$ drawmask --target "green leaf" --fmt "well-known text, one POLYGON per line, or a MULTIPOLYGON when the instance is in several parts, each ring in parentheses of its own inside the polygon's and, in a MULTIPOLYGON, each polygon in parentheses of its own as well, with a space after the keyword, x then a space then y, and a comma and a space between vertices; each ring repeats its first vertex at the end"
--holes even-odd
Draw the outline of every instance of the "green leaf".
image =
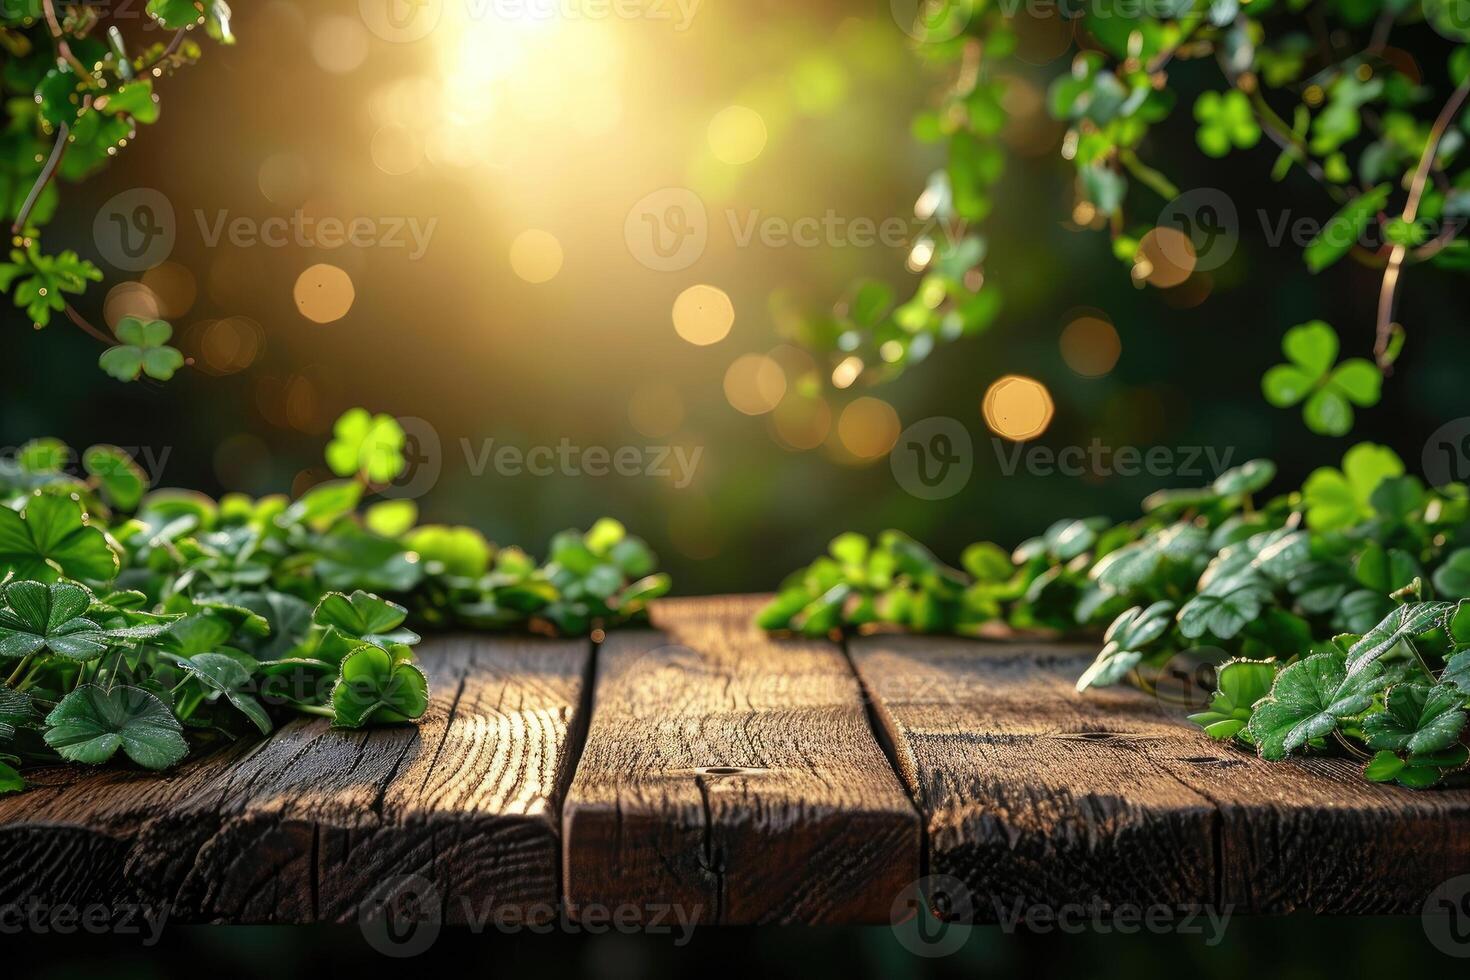
POLYGON ((1276 475, 1276 465, 1269 460, 1256 459, 1222 473, 1212 484, 1212 490, 1221 496, 1230 496, 1254 494, 1269 485, 1276 475))
POLYGON ((251 682, 251 671, 235 657, 216 653, 202 653, 189 657, 177 657, 174 662, 197 680, 216 696, 223 696, 253 723, 263 735, 269 735, 273 728, 270 718, 260 703, 247 689, 251 682))
POLYGON ((1444 602, 1430 602, 1398 606, 1376 626, 1351 645, 1347 653, 1346 663, 1350 672, 1357 673, 1371 666, 1401 642, 1446 626, 1447 619, 1455 609, 1455 604, 1444 602))
POLYGON ((1234 660, 1222 665, 1217 676, 1217 689, 1213 695, 1206 711, 1190 715, 1190 720, 1204 729, 1213 739, 1224 740, 1241 735, 1246 729, 1256 703, 1269 695, 1278 667, 1272 662, 1244 660, 1234 660))
POLYGON ((1369 443, 1364 443, 1353 447, 1345 454, 1341 471, 1328 467, 1318 469, 1309 476, 1303 488, 1307 524, 1312 530, 1320 532, 1339 530, 1349 527, 1372 515, 1371 496, 1383 480, 1404 474, 1404 466, 1397 455, 1385 447, 1369 443))
MULTIPOLYGON (((1435 588, 1440 595, 1459 598, 1470 597, 1470 548, 1461 548, 1449 554, 1441 565, 1434 573, 1432 579, 1435 588)), ((1470 635, 1466 635, 1466 640, 1470 642, 1470 635)))
POLYGON ((1270 591, 1257 579, 1245 579, 1232 583, 1227 589, 1219 591, 1207 590, 1189 600, 1180 611, 1178 619, 1180 632, 1187 638, 1196 639, 1209 635, 1224 640, 1233 638, 1248 624, 1260 616, 1264 605, 1272 599, 1270 591))
POLYGON ((319 626, 334 627, 345 635, 382 647, 392 644, 407 644, 419 642, 418 635, 407 629, 400 628, 407 615, 405 607, 360 590, 348 596, 338 593, 330 593, 323 597, 314 611, 313 620, 319 626))
POLYGON ((46 719, 45 742, 68 761, 97 765, 106 762, 121 748, 129 758, 144 768, 160 770, 175 764, 187 754, 188 746, 182 735, 182 727, 167 705, 155 695, 136 687, 119 686, 108 689, 92 684, 85 684, 66 695, 46 719))
POLYGON ((1304 257, 1310 272, 1317 273, 1334 264, 1347 254, 1364 233, 1371 222, 1388 201, 1392 185, 1385 183, 1358 195, 1341 208, 1305 248, 1304 257))
POLYGON ((1285 668, 1277 675, 1269 697, 1258 704, 1250 719, 1248 730, 1262 757, 1269 760, 1278 760, 1314 740, 1330 735, 1344 719, 1361 714, 1372 705, 1373 695, 1384 682, 1381 665, 1371 662, 1350 677, 1344 659, 1336 653, 1322 653, 1310 656, 1285 668))
POLYGON ((1457 743, 1468 716, 1462 709, 1465 697, 1454 687, 1442 683, 1433 687, 1420 684, 1398 684, 1388 690, 1386 710, 1368 717, 1363 726, 1365 740, 1372 749, 1404 751, 1422 755, 1446 749, 1457 743))
POLYGON ((73 579, 99 582, 110 581, 117 573, 118 559, 101 531, 85 524, 81 504, 67 496, 34 495, 28 499, 23 513, 0 505, 0 575, 10 571, 18 578, 51 582, 63 575, 73 579))
POLYGON ((424 714, 428 706, 427 678, 416 666, 376 646, 363 646, 344 659, 338 681, 332 693, 334 724, 340 727, 357 728, 372 722, 389 723, 415 720, 424 714))
POLYGON ((148 479, 142 470, 126 452, 116 447, 100 445, 91 447, 83 456, 83 467, 97 482, 102 495, 113 508, 127 512, 135 511, 149 487, 148 479))
POLYGON ((183 355, 166 342, 172 337, 172 327, 163 320, 144 320, 133 315, 120 320, 115 331, 121 344, 104 350, 99 359, 99 366, 112 377, 124 382, 135 381, 143 374, 160 381, 168 381, 185 362, 183 355))
POLYGON ((32 722, 36 714, 30 695, 0 685, 0 744, 14 740, 19 726, 32 722))
POLYGON ((476 579, 486 573, 493 553, 493 548, 481 533, 473 528, 432 525, 416 528, 405 538, 405 545, 414 552, 427 564, 441 568, 445 574, 466 578, 476 579))
POLYGON ((4 587, 4 598, 8 608, 0 609, 0 658, 20 658, 48 650, 54 654, 74 661, 89 661, 101 656, 108 648, 107 638, 96 623, 83 617, 92 599, 85 590, 75 585, 60 583, 45 584, 34 581, 15 581, 4 587))
POLYGON ((1283 351, 1291 362, 1312 378, 1314 382, 1324 376, 1336 362, 1339 350, 1339 339, 1334 329, 1324 321, 1315 320, 1291 328, 1283 338, 1283 351))
POLYGON ((319 530, 324 530, 342 517, 354 511, 362 496, 363 485, 355 481, 345 480, 322 483, 310 489, 280 515, 277 523, 286 527, 304 523, 319 530))
POLYGON ((171 30, 176 30, 199 25, 205 22, 204 9, 200 0, 148 0, 145 11, 164 27, 171 30))
POLYGON ((414 501, 406 499, 378 502, 367 508, 363 518, 365 526, 374 533, 384 537, 393 538, 400 537, 412 529, 418 518, 418 508, 414 501))
POLYGON ((1092 687, 1109 686, 1118 682, 1143 659, 1146 650, 1166 634, 1173 621, 1174 605, 1166 601, 1159 601, 1146 608, 1135 606, 1122 613, 1109 628, 1104 637, 1104 646, 1094 661, 1077 682, 1077 690, 1082 691, 1092 687))
POLYGON ((334 425, 334 438, 326 449, 326 461, 333 472, 340 477, 363 476, 369 483, 381 485, 390 483, 401 474, 406 465, 403 451, 407 437, 396 419, 386 414, 372 415, 362 408, 354 408, 343 414, 334 425))

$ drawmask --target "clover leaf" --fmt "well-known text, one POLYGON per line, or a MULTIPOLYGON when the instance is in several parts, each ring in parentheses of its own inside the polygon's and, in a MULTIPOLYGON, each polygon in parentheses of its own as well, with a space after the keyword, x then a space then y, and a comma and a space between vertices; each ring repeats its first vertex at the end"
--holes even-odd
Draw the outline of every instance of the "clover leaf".
POLYGON ((1385 681, 1381 664, 1371 663, 1350 677, 1344 658, 1338 653, 1326 652, 1310 656, 1285 668, 1277 675, 1269 696, 1258 704, 1248 723, 1248 731, 1262 758, 1277 761, 1313 740, 1323 738, 1336 730, 1342 720, 1364 713, 1372 706, 1374 693, 1385 681))
POLYGON ((81 504, 69 497, 39 494, 29 498, 21 513, 0 505, 0 576, 11 571, 17 578, 51 582, 62 576, 84 581, 109 581, 118 573, 118 559, 101 531, 86 524, 81 504))
POLYGON ((1404 465, 1398 456, 1386 447, 1370 443, 1363 443, 1350 448, 1344 456, 1341 470, 1325 467, 1315 470, 1306 481, 1302 491, 1308 527, 1317 532, 1341 530, 1372 516, 1371 496, 1383 480, 1404 474, 1404 465))
POLYGON ((1254 146, 1260 141, 1261 131, 1247 96, 1239 90, 1231 90, 1225 93, 1206 91, 1195 101, 1194 115, 1199 124, 1196 136, 1198 144, 1207 155, 1218 158, 1227 155, 1232 147, 1246 149, 1254 146))
POLYGON ((388 723, 411 721, 421 717, 428 708, 428 681, 421 670, 407 659, 410 655, 407 647, 396 647, 392 653, 378 646, 361 646, 343 660, 339 677, 332 694, 333 724, 339 727, 359 728, 371 721, 388 723))
POLYGON ((1276 408, 1288 408, 1304 401, 1304 421, 1313 432, 1340 437, 1350 431, 1354 419, 1353 406, 1369 407, 1378 403, 1381 394, 1382 374, 1374 364, 1362 358, 1351 358, 1337 365, 1339 345, 1337 334, 1328 323, 1318 320, 1292 327, 1283 340, 1283 350, 1290 362, 1272 367, 1261 380, 1265 399, 1276 408))
POLYGON ((78 661, 89 661, 101 656, 108 647, 107 639, 98 624, 82 616, 92 601, 86 590, 74 585, 62 583, 45 584, 33 581, 15 581, 4 587, 4 598, 8 608, 0 608, 0 658, 21 658, 47 650, 57 655, 78 661))
POLYGON ((1235 660, 1222 665, 1217 674, 1216 690, 1212 696, 1206 711, 1190 715, 1189 720, 1202 727, 1211 738, 1223 740, 1238 736, 1249 739, 1247 727, 1257 702, 1269 695, 1278 669, 1275 663, 1263 661, 1235 660))
POLYGON ((1100 585, 1114 592, 1130 592, 1152 582, 1167 564, 1188 565, 1201 556, 1208 544, 1207 532, 1191 524, 1182 522, 1152 532, 1144 538, 1109 553, 1093 567, 1092 576, 1100 585))
POLYGON ((320 626, 336 628, 342 634, 379 647, 385 647, 391 644, 409 644, 418 642, 420 636, 405 628, 400 628, 407 615, 406 608, 359 589, 348 596, 341 593, 329 593, 320 601, 313 614, 313 621, 320 626))
POLYGON ((1365 767, 1364 777, 1370 781, 1381 782, 1395 781, 1404 786, 1416 789, 1427 788, 1436 784, 1449 772, 1463 766, 1470 757, 1470 749, 1463 745, 1459 745, 1426 755, 1411 755, 1405 758, 1389 750, 1379 751, 1365 767))
POLYGON ((130 686, 102 687, 95 684, 84 684, 66 695, 46 719, 45 742, 68 761, 97 765, 108 761, 120 748, 138 765, 155 770, 165 769, 183 758, 188 750, 179 721, 161 699, 145 690, 130 686))
POLYGON ((396 419, 386 414, 371 415, 365 409, 354 408, 343 414, 335 423, 333 439, 326 448, 326 460, 333 473, 340 477, 354 477, 360 475, 372 484, 387 484, 399 476, 406 466, 403 451, 407 437, 396 419))
POLYGON ((1443 602, 1413 603, 1396 607, 1384 619, 1351 645, 1347 652, 1346 659, 1349 672, 1356 673, 1375 663, 1401 642, 1446 626, 1447 620, 1456 607, 1453 603, 1443 602))
POLYGON ((91 447, 83 456, 83 468, 96 481, 101 492, 111 506, 121 511, 134 511, 149 488, 148 478, 130 455, 117 447, 100 445, 91 447))
POLYGON ((1365 720, 1363 728, 1364 736, 1369 747, 1382 750, 1407 751, 1416 755, 1425 755, 1449 748, 1456 744, 1468 718, 1462 707, 1466 697, 1451 685, 1397 684, 1388 691, 1386 710, 1372 715, 1365 720))
POLYGON ((222 696, 256 725, 261 734, 270 734, 273 726, 268 715, 258 700, 247 689, 251 682, 251 668, 253 661, 241 655, 235 656, 219 653, 203 653, 188 657, 176 657, 174 662, 211 692, 210 701, 222 696))
POLYGON ((1178 619, 1180 631, 1186 638, 1197 639, 1208 634, 1223 640, 1233 638, 1248 624, 1259 617, 1265 604, 1271 601, 1272 594, 1260 576, 1248 572, 1214 582, 1198 595, 1187 601, 1180 611, 1178 619))
POLYGON ((1167 632, 1172 622, 1175 607, 1171 602, 1159 601, 1146 608, 1135 606, 1125 611, 1111 624, 1104 637, 1104 646, 1095 659, 1079 679, 1076 686, 1079 692, 1094 686, 1107 686, 1115 684, 1143 660, 1146 650, 1167 632))
POLYGON ((159 381, 168 381, 185 362, 184 356, 168 343, 173 331, 171 325, 162 320, 144 320, 135 316, 128 316, 119 321, 115 332, 121 343, 106 350, 99 356, 99 366, 112 377, 125 382, 136 381, 142 374, 159 381))

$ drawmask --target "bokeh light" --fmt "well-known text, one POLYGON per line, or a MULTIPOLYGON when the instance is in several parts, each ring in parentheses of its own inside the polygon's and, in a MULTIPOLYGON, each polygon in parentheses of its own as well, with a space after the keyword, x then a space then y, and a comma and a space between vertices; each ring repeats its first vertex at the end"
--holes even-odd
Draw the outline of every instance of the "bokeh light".
POLYGON ((793 451, 810 451, 818 448, 826 441, 831 429, 832 411, 826 400, 819 395, 812 396, 793 394, 784 399, 769 416, 772 434, 780 446, 793 451))
POLYGON ((726 164, 739 165, 753 161, 761 154, 767 144, 768 133, 764 118, 754 110, 744 106, 732 105, 718 112, 711 121, 707 133, 709 146, 715 157, 726 164))
POLYGON ((549 232, 538 229, 530 229, 519 234, 511 244, 509 257, 512 268, 516 275, 525 281, 535 284, 548 282, 557 276, 563 266, 564 254, 560 241, 549 232))
POLYGON ((984 420, 993 433, 1014 441, 1024 441, 1038 437, 1048 428, 1054 414, 1054 402, 1046 386, 1032 378, 1016 375, 1007 375, 994 382, 986 392, 982 406, 984 420))
POLYGON ((334 15, 321 18, 312 28, 310 42, 312 55, 319 67, 326 71, 336 74, 350 73, 360 67, 367 57, 370 41, 369 35, 361 19, 347 16, 334 15))
POLYGON ((1104 376, 1113 370, 1121 355, 1121 341, 1115 326, 1097 315, 1081 315, 1072 320, 1062 331, 1059 343, 1062 358, 1069 368, 1081 376, 1091 378, 1104 376))
POLYGON ((837 434, 843 448, 859 460, 873 460, 889 454, 898 439, 901 428, 897 412, 886 401, 865 395, 853 401, 844 408, 838 420, 837 434))
POLYGON ((724 391, 731 406, 741 413, 754 416, 769 413, 781 402, 786 392, 787 379, 780 365, 771 357, 760 354, 747 354, 736 359, 727 370, 724 380, 724 391))
POLYGON ((161 317, 161 308, 158 297, 144 283, 133 281, 126 281, 118 284, 109 291, 104 302, 103 312, 104 320, 110 328, 115 328, 123 318, 131 316, 146 320, 155 319, 161 317))
POLYGON ((293 293, 298 310, 306 318, 318 323, 330 323, 345 317, 350 310, 355 299, 355 289, 351 278, 346 271, 330 264, 321 263, 312 266, 301 273, 296 282, 293 293))
POLYGON ((1140 240, 1132 273, 1134 279, 1165 289, 1180 285, 1186 281, 1194 270, 1196 262, 1196 254, 1192 241, 1183 231, 1169 226, 1161 226, 1152 229, 1140 240))
POLYGON ((197 297, 197 283, 194 275, 187 267, 175 262, 168 261, 151 268, 142 275, 142 285, 152 292, 157 299, 160 317, 173 320, 183 317, 192 309, 197 297))
POLYGON ((735 313, 732 301, 726 293, 714 286, 700 284, 688 288, 679 294, 673 305, 672 318, 676 333, 691 344, 706 346, 718 343, 728 335, 734 323, 735 313))

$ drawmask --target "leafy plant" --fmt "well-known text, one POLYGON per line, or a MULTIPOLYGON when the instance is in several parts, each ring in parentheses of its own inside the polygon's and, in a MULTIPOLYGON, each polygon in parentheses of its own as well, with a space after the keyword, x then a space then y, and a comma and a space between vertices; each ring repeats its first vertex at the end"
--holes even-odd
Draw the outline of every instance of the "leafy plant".
MULTIPOLYGON (((1464 166, 1465 109, 1470 93, 1470 33, 1445 8, 1428 16, 1418 5, 1378 0, 1322 5, 1274 1, 1174 0, 1125 12, 1103 4, 1048 11, 1074 40, 1070 62, 1051 81, 1046 99, 1051 114, 1068 125, 1059 151, 1076 169, 1074 223, 1108 233, 1111 251, 1140 285, 1153 280, 1161 234, 1183 235, 1199 254, 1219 229, 1196 213, 1164 219, 1186 191, 1145 160, 1184 91, 1195 91, 1193 135, 1200 151, 1211 158, 1256 151, 1265 138, 1277 151, 1272 179, 1294 178, 1319 198, 1326 221, 1302 253, 1308 270, 1319 273, 1350 255, 1382 273, 1373 331, 1376 368, 1384 372, 1397 357, 1405 335, 1394 318, 1399 286, 1408 265, 1470 268, 1470 245, 1459 217, 1470 209, 1470 173, 1464 166), (1442 53, 1433 52, 1434 33, 1419 30, 1414 60, 1395 57, 1392 33, 1429 18, 1444 41, 1442 53), (1448 62, 1449 91, 1423 65, 1448 62), (1380 247, 1368 247, 1374 225, 1381 227, 1380 247)), ((837 386, 890 379, 943 344, 987 329, 1000 307, 999 284, 985 270, 987 250, 979 228, 993 207, 995 185, 1008 163, 1002 137, 1014 77, 1033 74, 1034 65, 1012 66, 1024 14, 991 0, 936 0, 912 7, 916 55, 944 75, 934 103, 913 120, 915 138, 942 147, 946 158, 916 199, 915 216, 925 224, 909 253, 908 268, 919 276, 912 298, 897 302, 885 283, 860 283, 829 313, 785 316, 786 333, 829 362, 837 386)), ((1352 409, 1377 403, 1378 379, 1353 360, 1327 375, 1337 351, 1334 337, 1331 357, 1312 356, 1268 375, 1267 394, 1276 405, 1306 401, 1305 416, 1313 430, 1341 435, 1352 426, 1352 409)))
MULTIPOLYGON (((120 449, 99 445, 78 456, 49 438, 26 444, 0 472, 0 793, 23 788, 23 765, 64 760, 101 765, 120 753, 149 770, 170 767, 194 747, 267 732, 294 715, 322 716, 343 727, 412 722, 428 708, 428 680, 413 656, 419 628, 466 627, 583 635, 645 620, 649 602, 670 588, 650 549, 613 520, 555 536, 549 562, 540 565, 517 548, 498 549, 474 529, 416 525, 416 509, 388 500, 361 506, 374 487, 398 478, 404 458, 355 442, 350 479, 318 485, 293 502, 281 496, 254 499, 232 494, 217 501, 190 491, 149 489, 147 475, 120 449)), ((337 428, 339 439, 370 417, 372 447, 404 444, 397 421, 355 410, 337 428)))
POLYGON ((1320 320, 1291 328, 1283 339, 1283 349, 1290 363, 1276 366, 1265 374, 1262 385, 1266 400, 1276 407, 1287 408, 1304 402, 1303 415, 1308 427, 1318 433, 1335 436, 1344 435, 1351 430, 1354 416, 1352 406, 1367 407, 1377 404, 1381 391, 1382 374, 1373 363, 1361 358, 1352 358, 1337 365, 1339 341, 1333 328, 1320 320))
POLYGON ((200 59, 197 31, 224 45, 234 43, 226 0, 149 0, 144 9, 148 20, 141 28, 131 12, 99 4, 61 3, 56 0, 24 0, 0 5, 0 46, 5 58, 0 85, 0 216, 9 226, 14 245, 7 262, 0 262, 0 288, 38 329, 47 327, 58 312, 107 346, 100 365, 109 374, 126 382, 142 375, 165 381, 184 363, 181 355, 166 344, 172 329, 161 321, 122 321, 115 338, 89 323, 69 304, 92 283, 103 279, 100 269, 70 249, 52 253, 43 250, 41 229, 57 214, 60 181, 80 181, 97 173, 114 157, 135 142, 140 127, 155 124, 161 116, 155 82, 200 59), (172 34, 130 53, 127 35, 160 28, 172 34))
POLYGON ((1366 777, 1428 786, 1466 763, 1461 737, 1470 700, 1470 604, 1457 589, 1434 590, 1461 584, 1470 538, 1470 491, 1461 483, 1426 491, 1386 447, 1363 444, 1348 450, 1341 469, 1319 469, 1300 491, 1258 501, 1276 468, 1260 460, 1224 473, 1208 487, 1160 491, 1145 500, 1141 519, 1113 526, 1098 518, 1059 521, 1009 554, 990 542, 967 547, 956 570, 899 532, 886 532, 874 543, 856 534, 842 534, 823 557, 790 576, 756 620, 765 629, 820 635, 842 630, 904 629, 974 636, 997 631, 1103 635, 1100 653, 1078 680, 1079 691, 1127 680, 1151 690, 1168 660, 1185 653, 1216 665, 1216 688, 1205 710, 1190 716, 1214 738, 1233 741, 1275 761, 1295 752, 1343 752, 1367 762, 1366 777))

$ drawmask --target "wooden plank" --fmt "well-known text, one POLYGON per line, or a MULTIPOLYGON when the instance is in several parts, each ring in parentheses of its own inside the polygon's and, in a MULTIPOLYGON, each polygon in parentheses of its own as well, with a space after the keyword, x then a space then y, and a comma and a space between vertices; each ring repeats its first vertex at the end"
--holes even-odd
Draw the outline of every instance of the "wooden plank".
POLYGON ((611 635, 599 651, 593 715, 587 741, 564 811, 565 896, 573 915, 618 913, 653 919, 648 903, 677 906, 686 921, 737 924, 773 922, 887 922, 895 896, 918 877, 919 818, 877 743, 849 663, 837 645, 824 642, 770 640, 752 626, 757 598, 668 601, 655 608, 656 632, 611 635))
POLYGON ((1451 877, 1470 872, 1470 790, 1415 791, 1366 783, 1348 760, 1319 759, 1270 764, 1211 740, 1187 722, 1180 710, 1132 688, 1076 693, 1072 685, 1095 652, 1090 648, 987 643, 882 635, 852 641, 851 655, 893 742, 899 769, 924 813, 929 871, 957 878, 971 890, 976 917, 994 922, 1018 906, 1087 902, 1095 896, 1114 904, 1208 905, 1257 912, 1418 913, 1430 891, 1451 877))
POLYGON ((575 740, 591 646, 588 642, 443 637, 424 644, 420 659, 431 679, 432 706, 419 725, 350 732, 332 730, 325 718, 292 722, 264 741, 236 744, 159 776, 115 767, 94 772, 67 766, 35 773, 31 791, 0 799, 0 905, 40 896, 51 902, 170 904, 174 919, 239 922, 349 921, 397 876, 421 875, 436 887, 449 920, 513 910, 519 915, 550 915, 559 895, 559 794, 570 780, 569 739, 575 740))

